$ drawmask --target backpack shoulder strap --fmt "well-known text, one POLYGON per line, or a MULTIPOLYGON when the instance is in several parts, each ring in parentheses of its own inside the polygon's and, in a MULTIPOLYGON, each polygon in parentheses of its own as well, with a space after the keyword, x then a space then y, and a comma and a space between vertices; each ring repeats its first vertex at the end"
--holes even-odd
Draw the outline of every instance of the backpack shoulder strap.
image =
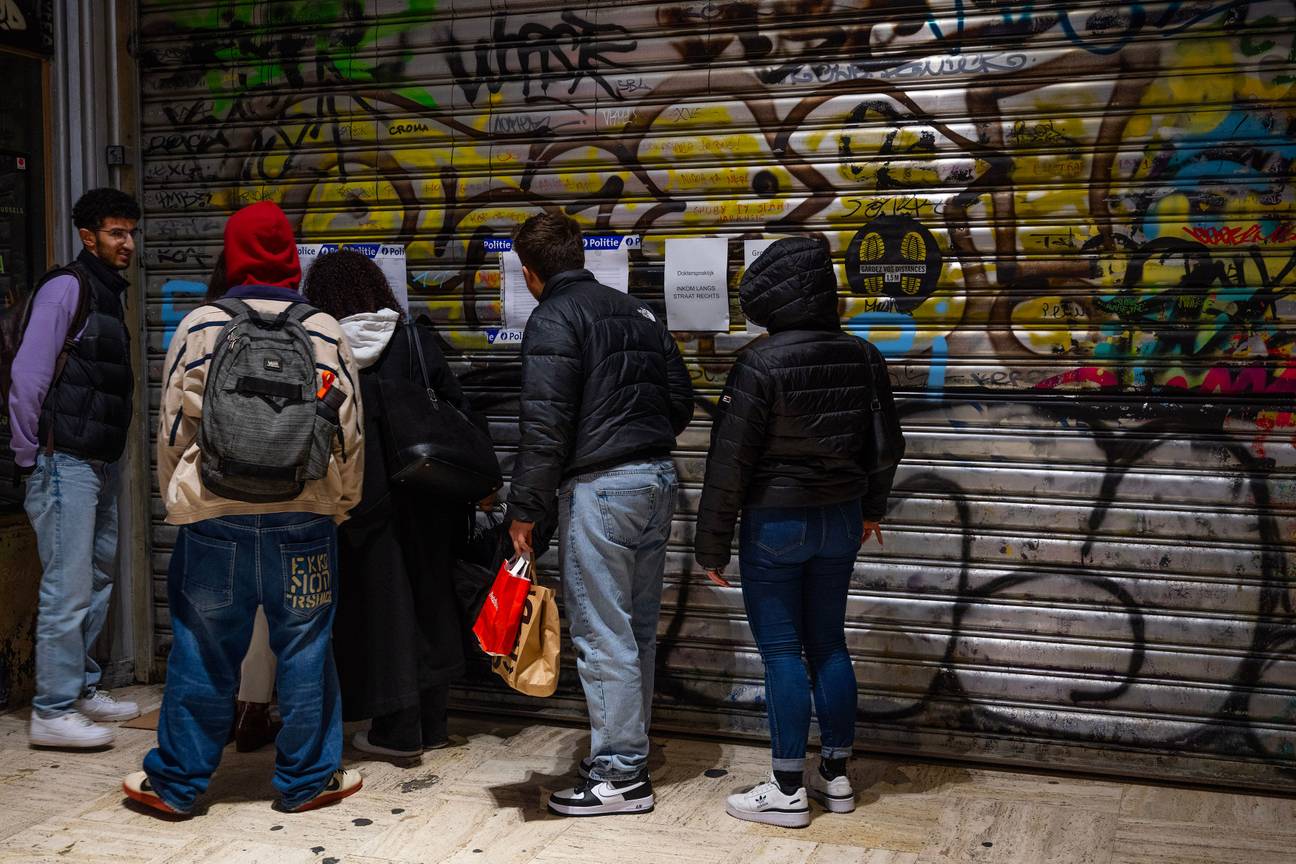
POLYGON ((296 322, 302 324, 310 318, 318 314, 322 311, 306 302, 295 302, 288 308, 288 319, 296 322))
POLYGON ((91 304, 90 290, 82 271, 73 265, 52 269, 42 276, 29 298, 23 311, 18 331, 19 342, 23 338, 29 324, 37 295, 44 286, 60 276, 71 276, 77 280, 79 292, 78 301, 65 338, 65 346, 69 340, 74 341, 88 318, 91 304))
POLYGON ((85 326, 91 310, 95 305, 92 291, 83 266, 78 262, 74 261, 63 271, 77 278, 79 291, 79 296, 76 310, 69 326, 67 339, 73 340, 85 326))
POLYGON ((234 298, 222 298, 209 304, 217 308, 224 312, 232 319, 240 315, 249 313, 252 311, 250 306, 240 299, 234 298))

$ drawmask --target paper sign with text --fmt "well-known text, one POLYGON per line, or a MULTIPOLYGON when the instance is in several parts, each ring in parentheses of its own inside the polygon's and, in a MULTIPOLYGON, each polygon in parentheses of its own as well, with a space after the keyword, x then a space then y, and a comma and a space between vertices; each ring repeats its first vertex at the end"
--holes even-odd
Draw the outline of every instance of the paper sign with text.
POLYGON ((729 327, 729 311, 727 275, 728 241, 723 238, 674 238, 666 240, 664 285, 668 326, 673 331, 727 332, 729 327))
MULTIPOLYGON (((521 263, 508 238, 487 238, 486 245, 487 251, 498 252, 500 256, 501 287, 504 323, 506 329, 524 329, 537 302, 525 284, 521 263)), ((639 235, 592 235, 584 237, 585 253, 585 266, 598 282, 623 292, 628 292, 628 250, 639 248, 639 235)))

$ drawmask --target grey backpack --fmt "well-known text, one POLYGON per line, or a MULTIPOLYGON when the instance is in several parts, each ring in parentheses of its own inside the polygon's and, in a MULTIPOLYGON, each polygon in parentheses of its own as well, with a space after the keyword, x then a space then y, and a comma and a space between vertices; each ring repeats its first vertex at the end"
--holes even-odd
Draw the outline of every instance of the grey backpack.
POLYGON ((223 299, 212 304, 231 316, 218 337, 207 375, 199 437, 202 482, 209 490, 225 498, 250 502, 290 501, 302 493, 305 481, 325 477, 334 435, 339 433, 337 409, 345 397, 338 390, 325 388, 324 397, 317 400, 315 350, 303 322, 320 311, 304 303, 293 303, 276 316, 262 314, 238 299, 223 299))

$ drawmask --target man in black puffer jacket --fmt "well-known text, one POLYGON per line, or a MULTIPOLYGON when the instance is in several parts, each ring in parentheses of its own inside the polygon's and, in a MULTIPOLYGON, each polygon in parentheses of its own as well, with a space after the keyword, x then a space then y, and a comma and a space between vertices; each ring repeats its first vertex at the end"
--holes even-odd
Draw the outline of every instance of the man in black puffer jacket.
POLYGON ((765 697, 771 728, 772 778, 728 798, 727 813, 741 819, 790 827, 809 824, 808 793, 836 813, 854 809, 854 798, 844 766, 853 746, 856 685, 843 633, 851 571, 862 540, 877 535, 903 445, 884 362, 876 347, 840 329, 835 275, 826 247, 814 238, 788 238, 774 244, 748 268, 739 289, 746 317, 770 331, 741 353, 728 378, 713 431, 695 538, 696 558, 716 584, 729 587, 721 574, 729 561, 735 523, 742 511, 740 550, 744 606, 766 669, 765 697), (803 775, 813 679, 822 748, 820 769, 803 775))
POLYGON ((546 213, 526 220, 513 239, 528 288, 540 303, 527 323, 522 346, 521 441, 511 480, 508 509, 515 549, 530 552, 533 524, 543 516, 559 493, 560 565, 573 645, 591 720, 591 754, 582 764, 585 784, 550 795, 549 809, 565 816, 649 811, 655 803, 647 771, 648 733, 662 577, 678 482, 669 453, 693 414, 692 388, 676 344, 647 304, 597 282, 585 268, 583 243, 578 223, 564 216, 546 213))

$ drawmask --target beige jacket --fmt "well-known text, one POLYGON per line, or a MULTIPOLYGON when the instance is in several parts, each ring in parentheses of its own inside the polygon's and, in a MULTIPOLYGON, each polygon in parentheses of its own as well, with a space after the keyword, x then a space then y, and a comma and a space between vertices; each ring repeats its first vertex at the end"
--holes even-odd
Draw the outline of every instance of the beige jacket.
MULTIPOLYGON (((341 523, 360 499, 363 474, 363 419, 356 378, 358 371, 347 342, 336 319, 319 312, 305 323, 314 345, 317 364, 334 372, 336 379, 333 385, 347 396, 339 411, 343 442, 335 443, 326 478, 307 482, 301 495, 293 501, 265 503, 235 501, 217 496, 204 488, 199 470, 201 455, 197 441, 207 374, 217 338, 228 315, 213 306, 201 306, 185 317, 173 336, 163 370, 164 380, 157 446, 158 480, 169 524, 186 524, 222 516, 298 512, 328 515, 341 523)), ((246 301, 254 309, 275 315, 288 305, 285 301, 255 299, 246 301)))

